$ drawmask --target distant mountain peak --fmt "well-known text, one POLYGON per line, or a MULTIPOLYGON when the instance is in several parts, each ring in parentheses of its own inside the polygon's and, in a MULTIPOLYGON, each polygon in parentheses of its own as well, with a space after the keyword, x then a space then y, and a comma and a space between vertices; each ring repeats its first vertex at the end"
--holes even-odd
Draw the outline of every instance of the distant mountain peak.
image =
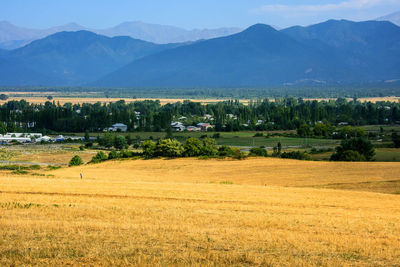
POLYGON ((390 14, 377 18, 376 20, 381 21, 389 21, 399 26, 400 26, 400 11, 396 11, 398 12, 394 12, 390 14))

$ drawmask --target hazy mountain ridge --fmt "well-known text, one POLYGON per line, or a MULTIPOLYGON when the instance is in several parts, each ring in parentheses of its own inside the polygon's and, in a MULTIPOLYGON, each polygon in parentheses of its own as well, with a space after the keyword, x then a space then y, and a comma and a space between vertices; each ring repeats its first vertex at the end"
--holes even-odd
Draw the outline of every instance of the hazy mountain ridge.
POLYGON ((289 84, 335 84, 380 82, 400 79, 400 27, 388 22, 369 21, 365 22, 358 22, 330 20, 326 22, 306 27, 292 27, 278 31, 268 25, 257 24, 237 34, 196 42, 161 45, 121 36, 112 38, 86 31, 70 32, 61 32, 33 42, 26 46, 12 51, 0 50, 1 67, 3 74, 14 68, 14 73, 10 75, 3 75, 0 85, 86 85, 114 87, 258 87, 289 84))
MULTIPOLYGON (((115 37, 111 38, 86 31, 78 31, 76 32, 60 32, 42 39, 34 41, 26 46, 3 54, 2 58, 13 64, 18 65, 52 78, 50 84, 53 85, 75 85, 85 83, 96 79, 127 64, 132 61, 141 57, 180 45, 180 44, 159 45, 126 37, 115 37)), ((11 79, 6 79, 1 82, 16 85, 11 79)), ((25 76, 21 73, 21 77, 25 76)), ((34 81, 33 85, 37 85, 34 81)))
POLYGON ((0 24, 0 48, 12 50, 23 46, 35 40, 40 39, 58 32, 67 31, 76 31, 85 30, 110 37, 121 36, 128 36, 133 38, 155 43, 164 44, 171 43, 197 41, 203 39, 208 39, 233 34, 241 31, 243 29, 237 28, 199 29, 189 30, 177 27, 139 22, 125 22, 113 27, 105 29, 91 29, 75 23, 71 23, 42 30, 25 28, 16 26, 6 21, 2 21, 0 24))
POLYGON ((102 86, 135 87, 193 87, 258 86, 279 85, 304 81, 317 81, 321 83, 338 83, 369 82, 400 78, 400 28, 389 22, 365 22, 337 21, 331 20, 326 22, 306 27, 295 27, 278 31, 266 25, 255 25, 240 33, 231 36, 208 40, 199 43, 164 51, 158 54, 142 58, 99 80, 93 85, 102 86))

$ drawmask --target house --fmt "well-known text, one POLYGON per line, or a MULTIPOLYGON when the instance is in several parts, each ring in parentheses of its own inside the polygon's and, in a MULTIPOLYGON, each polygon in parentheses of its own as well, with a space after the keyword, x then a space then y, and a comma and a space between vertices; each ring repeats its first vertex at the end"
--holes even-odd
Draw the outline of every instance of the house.
POLYGON ((117 124, 113 124, 108 130, 110 131, 117 132, 126 132, 128 127, 126 127, 128 126, 122 123, 115 123, 117 124))
POLYGON ((346 126, 350 124, 347 122, 341 122, 337 124, 339 125, 337 126, 346 126))
POLYGON ((180 116, 182 117, 178 118, 178 120, 186 120, 188 118, 184 116, 180 116))
POLYGON ((193 126, 189 126, 185 129, 188 131, 193 132, 201 131, 201 128, 199 127, 193 126))
POLYGON ((209 123, 198 123, 197 126, 198 127, 202 130, 200 131, 208 131, 206 130, 210 129, 214 127, 209 123))
POLYGON ((213 117, 209 114, 205 114, 204 119, 209 120, 213 120, 213 117))
POLYGON ((171 122, 171 128, 175 131, 179 131, 181 132, 185 130, 187 128, 180 122, 171 122))

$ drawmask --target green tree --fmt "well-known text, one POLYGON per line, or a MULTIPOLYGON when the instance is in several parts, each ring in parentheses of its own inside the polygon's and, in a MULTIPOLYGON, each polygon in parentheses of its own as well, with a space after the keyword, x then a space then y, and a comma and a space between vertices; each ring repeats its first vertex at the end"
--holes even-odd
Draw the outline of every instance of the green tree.
POLYGON ((89 131, 87 130, 86 129, 84 137, 85 141, 89 141, 90 139, 89 131))
POLYGON ((147 140, 143 142, 141 146, 143 150, 143 153, 146 158, 150 158, 155 156, 156 144, 156 143, 151 140, 147 140))
POLYGON ((0 122, 0 134, 2 134, 3 135, 7 133, 7 129, 4 123, 2 122, 0 122))
POLYGON ((392 140, 394 144, 395 148, 400 148, 400 135, 395 132, 393 132, 392 135, 392 140))
POLYGON ((92 157, 91 163, 99 163, 108 159, 108 157, 103 151, 99 151, 96 155, 92 157))
POLYGON ((99 139, 99 145, 103 146, 107 148, 111 148, 114 144, 114 136, 109 133, 105 133, 104 136, 99 139))
POLYGON ((0 94, 0 100, 7 100, 8 98, 9 97, 5 94, 0 94))
POLYGON ((312 134, 312 130, 310 126, 306 124, 302 124, 297 130, 297 134, 302 137, 304 137, 311 136, 312 134))
POLYGON ((159 140, 156 146, 156 152, 155 152, 157 156, 166 157, 178 157, 182 155, 183 150, 182 146, 180 142, 174 139, 162 139, 160 140, 159 140))
POLYGON ((74 158, 73 156, 69 163, 69 167, 74 166, 78 166, 83 164, 83 162, 80 156, 79 155, 75 155, 74 158))
POLYGON ((375 155, 375 151, 372 143, 368 140, 359 136, 358 138, 354 138, 347 140, 343 140, 340 146, 336 147, 336 152, 331 156, 331 160, 336 161, 348 161, 349 158, 353 159, 357 158, 359 159, 363 159, 367 161, 371 161, 375 155), (363 157, 359 157, 355 152, 356 152, 363 157))
POLYGON ((14 132, 16 131, 16 127, 14 123, 12 122, 8 122, 7 125, 6 129, 7 127, 7 132, 14 132))
POLYGON ((118 150, 124 149, 127 145, 126 138, 123 136, 119 135, 114 138, 114 147, 118 150))
POLYGON ((267 157, 268 155, 268 153, 266 149, 264 148, 251 148, 250 151, 249 156, 254 156, 267 157))
POLYGON ((183 146, 184 150, 184 155, 189 157, 193 157, 200 156, 202 151, 202 141, 197 138, 188 138, 185 142, 183 146))

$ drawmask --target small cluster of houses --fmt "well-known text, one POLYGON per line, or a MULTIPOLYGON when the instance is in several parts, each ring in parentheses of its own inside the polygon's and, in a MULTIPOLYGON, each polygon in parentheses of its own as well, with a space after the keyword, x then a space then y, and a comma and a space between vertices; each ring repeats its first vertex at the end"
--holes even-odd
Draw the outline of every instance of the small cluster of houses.
POLYGON ((45 136, 40 133, 6 133, 8 134, 0 135, 0 144, 5 144, 17 142, 20 143, 30 143, 51 142, 58 142, 66 140, 81 140, 85 139, 83 137, 67 136, 60 135, 56 137, 45 136))
POLYGON ((105 131, 114 132, 126 132, 128 128, 128 126, 122 123, 117 123, 115 124, 114 124, 110 127, 107 129, 105 129, 105 131))
POLYGON ((181 132, 186 130, 187 131, 193 132, 204 131, 208 131, 206 130, 211 129, 215 126, 213 126, 209 123, 199 123, 195 126, 185 126, 180 122, 171 122, 171 127, 174 131, 181 132))

